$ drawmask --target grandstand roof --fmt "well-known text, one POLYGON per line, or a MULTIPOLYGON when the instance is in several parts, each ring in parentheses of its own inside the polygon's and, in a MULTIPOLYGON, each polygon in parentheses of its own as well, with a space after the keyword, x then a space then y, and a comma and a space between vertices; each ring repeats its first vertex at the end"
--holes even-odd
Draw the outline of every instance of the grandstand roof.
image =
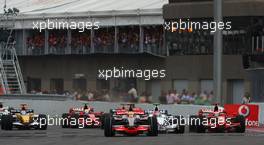
MULTIPOLYGON (((168 3, 168 0, 7 0, 7 7, 10 8, 14 7, 18 8, 21 12, 23 14, 48 14, 69 13, 92 12, 98 12, 115 11, 116 13, 124 11, 153 10, 157 11, 158 9, 161 14, 161 12, 162 6, 167 3, 168 3)), ((4 0, 0 0, 0 10, 1 14, 3 12, 4 0)))
MULTIPOLYGON (((121 25, 144 24, 163 24, 162 9, 163 5, 168 3, 168 0, 7 0, 7 8, 11 8, 15 7, 20 10, 20 15, 15 19, 22 21, 18 24, 15 25, 19 27, 29 28, 28 24, 32 22, 29 21, 38 20, 42 20, 46 18, 71 19, 85 18, 89 19, 90 17, 94 21, 102 21, 101 25, 121 25)), ((5 0, 0 0, 0 14, 4 12, 3 8, 5 0)))

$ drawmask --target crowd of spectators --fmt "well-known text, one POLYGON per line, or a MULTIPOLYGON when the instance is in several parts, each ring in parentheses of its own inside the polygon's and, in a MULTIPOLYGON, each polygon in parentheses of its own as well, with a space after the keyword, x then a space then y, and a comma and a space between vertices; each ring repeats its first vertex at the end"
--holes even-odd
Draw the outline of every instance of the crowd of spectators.
POLYGON ((90 32, 91 31, 87 32, 86 31, 81 33, 77 31, 73 31, 72 34, 71 46, 72 50, 71 52, 74 54, 85 54, 90 52, 91 44, 91 36, 90 32))
POLYGON ((124 53, 128 52, 132 53, 130 52, 138 52, 139 50, 139 27, 123 27, 125 28, 120 28, 118 36, 118 45, 119 51, 124 53))
POLYGON ((153 26, 155 27, 148 27, 144 28, 144 50, 148 52, 156 52, 160 49, 158 48, 162 48, 163 34, 163 28, 161 27, 157 27, 153 26))
POLYGON ((211 92, 203 91, 202 93, 198 94, 195 92, 188 92, 188 91, 184 89, 185 90, 181 90, 183 91, 178 93, 176 90, 170 90, 167 92, 162 92, 160 97, 159 98, 160 102, 164 104, 191 104, 204 105, 208 105, 212 104, 213 94, 212 90, 211 92))
POLYGON ((100 91, 94 90, 90 90, 90 89, 86 91, 81 92, 83 93, 78 93, 77 91, 72 94, 73 98, 76 100, 94 101, 111 101, 109 91, 107 89, 103 89, 100 91))
POLYGON ((103 29, 103 28, 100 30, 95 31, 94 37, 93 40, 95 51, 96 52, 114 52, 114 48, 115 36, 114 38, 115 34, 114 29, 103 29))
POLYGON ((67 32, 65 31, 61 31, 55 30, 57 31, 53 30, 55 31, 50 31, 48 42, 49 46, 49 54, 65 54, 65 50, 67 45, 67 32))
MULTIPOLYGON (((50 91, 43 91, 33 90, 28 93, 35 94, 54 94, 72 96, 70 97, 74 100, 93 101, 102 101, 121 102, 142 103, 156 103, 156 101, 153 101, 153 97, 150 92, 144 91, 139 96, 137 91, 134 87, 130 87, 132 88, 126 92, 120 92, 119 94, 115 95, 111 95, 110 91, 107 89, 97 90, 93 90, 89 89, 86 91, 75 91, 69 92, 71 91, 57 92, 56 90, 50 91)), ((198 94, 199 93, 194 92, 190 92, 184 89, 180 92, 175 91, 177 90, 162 91, 161 94, 158 99, 159 99, 159 103, 164 104, 185 104, 206 105, 210 105, 217 102, 212 102, 214 96, 212 91, 208 92, 204 91, 198 94)), ((242 96, 241 97, 241 102, 242 104, 246 104, 251 102, 251 98, 250 94, 247 92, 242 96)), ((0 92, 1 94, 1 90, 0 88, 0 92)))
MULTIPOLYGON (((139 26, 125 26, 123 27, 118 27, 117 34, 117 44, 115 45, 115 27, 104 28, 94 31, 93 38, 91 38, 91 31, 77 32, 79 31, 71 31, 71 42, 69 42, 71 49, 71 54, 84 54, 89 53, 93 46, 95 52, 113 53, 116 47, 118 47, 119 52, 124 53, 134 53, 139 52, 140 45, 140 30, 139 26), (91 44, 91 39, 93 40, 91 44)), ((162 47, 163 43, 163 31, 162 26, 147 26, 143 28, 142 39, 143 43, 142 45, 145 51, 157 53, 162 47)), ((68 38, 68 34, 66 30, 50 30, 48 34, 49 34, 48 39, 48 48, 49 48, 47 53, 52 54, 65 54, 66 52, 68 38)), ((28 55, 40 55, 45 53, 45 32, 41 32, 31 31, 28 36, 27 39, 28 55)))
POLYGON ((27 48, 28 52, 26 52, 30 55, 39 55, 44 54, 45 41, 45 37, 44 33, 41 33, 37 32, 39 33, 34 33, 31 35, 29 36, 31 37, 27 37, 27 47, 28 49, 27 48))

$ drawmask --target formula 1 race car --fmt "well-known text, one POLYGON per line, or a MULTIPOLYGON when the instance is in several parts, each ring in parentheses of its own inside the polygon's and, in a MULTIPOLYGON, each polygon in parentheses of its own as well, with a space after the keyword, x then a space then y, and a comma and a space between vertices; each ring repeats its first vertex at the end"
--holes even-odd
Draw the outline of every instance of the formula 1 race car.
POLYGON ((4 107, 1 101, 0 104, 0 125, 1 123, 1 119, 3 115, 6 115, 10 113, 10 110, 13 108, 8 107, 4 107))
POLYGON ((12 109, 11 108, 10 113, 2 115, 2 120, 1 129, 4 130, 12 130, 13 128, 24 129, 31 129, 31 128, 35 129, 46 130, 47 128, 47 116, 43 114, 42 114, 37 115, 36 113, 35 115, 33 110, 28 108, 26 104, 21 104, 21 108, 19 109, 12 109))
POLYGON ((88 105, 86 104, 84 104, 84 107, 76 108, 71 108, 69 109, 69 113, 66 113, 62 114, 62 120, 61 124, 62 128, 77 128, 100 127, 101 125, 101 118, 103 114, 103 112, 94 112, 94 110, 92 107, 88 107, 88 105))
POLYGON ((149 110, 148 113, 150 117, 155 116, 156 116, 158 124, 158 128, 159 132, 163 132, 170 133, 170 132, 177 133, 184 133, 185 129, 185 125, 184 123, 183 116, 174 116, 170 114, 169 115, 167 110, 162 110, 158 108, 159 104, 154 104, 155 107, 154 110, 149 110))
POLYGON ((143 109, 137 107, 136 108, 134 104, 125 104, 129 107, 127 109, 124 104, 122 108, 118 108, 110 111, 112 113, 105 115, 104 122, 104 134, 106 137, 110 137, 115 136, 116 133, 128 135, 148 134, 146 135, 150 136, 157 136, 158 134, 158 126, 157 119, 155 116, 149 117, 145 112, 143 109))
POLYGON ((198 115, 190 116, 189 121, 189 128, 190 132, 205 133, 206 131, 211 132, 233 132, 244 133, 245 131, 246 126, 245 125, 245 117, 241 115, 237 115, 229 114, 226 113, 223 107, 220 107, 216 104, 214 108, 215 109, 201 109, 198 113, 198 115))

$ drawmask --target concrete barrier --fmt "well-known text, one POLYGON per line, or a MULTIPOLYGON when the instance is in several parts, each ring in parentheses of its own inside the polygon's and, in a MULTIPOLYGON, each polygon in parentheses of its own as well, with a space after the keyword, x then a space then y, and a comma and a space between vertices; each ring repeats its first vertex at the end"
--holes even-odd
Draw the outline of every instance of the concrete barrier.
MULTIPOLYGON (((78 107, 83 106, 84 103, 88 103, 85 101, 63 100, 46 100, 42 99, 38 100, 34 99, 35 100, 27 99, 29 100, 23 99, 10 99, 2 98, 1 97, 0 102, 3 102, 5 106, 11 106, 17 108, 21 104, 28 104, 30 108, 35 109, 33 110, 37 113, 49 114, 51 116, 59 115, 59 116, 63 113, 68 112, 69 108, 74 107, 78 107)), ((210 106, 190 105, 182 105, 175 104, 171 105, 163 105, 159 106, 163 109, 166 109, 171 114, 177 115, 176 114, 187 116, 191 114, 197 114, 197 112, 200 108, 205 107, 209 108, 208 107, 210 106)), ((100 102, 94 101, 96 102, 87 102, 97 111, 109 112, 110 109, 114 109, 120 106, 120 103, 108 102, 100 102)), ((154 106, 151 104, 136 104, 136 106, 140 107, 146 110, 150 109, 154 109, 154 106)))
MULTIPOLYGON (((6 106, 19 107, 20 104, 28 104, 30 108, 34 109, 36 113, 40 113, 47 114, 51 116, 57 116, 55 115, 61 116, 62 113, 68 112, 69 108, 74 107, 78 107, 83 106, 84 103, 88 103, 85 101, 79 101, 71 100, 71 98, 64 96, 60 96, 42 95, 40 96, 32 96, 28 97, 22 96, 8 96, 0 97, 0 102, 4 102, 5 107, 6 106)), ((189 115, 197 114, 197 111, 202 108, 213 108, 213 106, 190 105, 179 104, 173 104, 169 105, 161 105, 160 108, 168 110, 169 113, 175 115, 182 115, 186 117, 189 115)), ((102 102, 97 101, 93 102, 87 102, 97 111, 109 112, 110 109, 112 109, 116 108, 120 106, 120 103, 110 102, 102 102)), ((259 122, 264 125, 264 103, 251 103, 259 105, 260 110, 259 115, 259 122)), ((146 110, 155 108, 152 104, 136 104, 136 106, 140 107, 146 110)))

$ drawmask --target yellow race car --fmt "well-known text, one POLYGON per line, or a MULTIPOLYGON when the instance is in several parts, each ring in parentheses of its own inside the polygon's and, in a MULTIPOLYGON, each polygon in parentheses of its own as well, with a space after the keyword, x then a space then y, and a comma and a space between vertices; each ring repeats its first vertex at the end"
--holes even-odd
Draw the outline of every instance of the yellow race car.
POLYGON ((46 130, 47 128, 47 116, 43 114, 35 114, 33 110, 32 109, 28 109, 28 105, 22 103, 20 109, 15 109, 11 110, 9 114, 3 115, 1 121, 2 119, 1 129, 4 130, 12 130, 13 128, 24 129, 35 129, 46 130))

